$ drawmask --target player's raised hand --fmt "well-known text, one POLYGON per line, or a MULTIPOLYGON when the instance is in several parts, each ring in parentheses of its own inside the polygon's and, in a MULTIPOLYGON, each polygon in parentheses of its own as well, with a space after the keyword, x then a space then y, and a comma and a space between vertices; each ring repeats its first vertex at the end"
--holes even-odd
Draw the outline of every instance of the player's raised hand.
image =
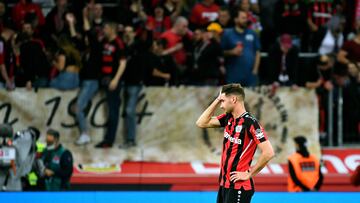
POLYGON ((222 102, 224 94, 220 91, 218 96, 217 96, 216 100, 220 102, 221 100, 222 102))

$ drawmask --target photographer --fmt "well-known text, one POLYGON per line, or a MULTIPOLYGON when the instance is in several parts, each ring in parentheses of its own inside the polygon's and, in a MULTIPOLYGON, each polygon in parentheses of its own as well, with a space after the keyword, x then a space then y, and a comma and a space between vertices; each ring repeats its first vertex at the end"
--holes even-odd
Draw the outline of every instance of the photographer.
POLYGON ((38 141, 41 133, 40 132, 36 127, 31 126, 26 130, 35 136, 36 145, 34 149, 31 153, 35 153, 35 160, 33 161, 31 171, 27 175, 22 178, 22 181, 23 191, 41 191, 45 190, 44 176, 44 172, 45 168, 43 161, 41 158, 43 152, 46 146, 42 143, 38 141))
POLYGON ((73 158, 71 152, 63 147, 60 143, 59 138, 60 140, 60 135, 58 131, 52 129, 48 129, 46 139, 47 146, 43 153, 42 158, 44 162, 45 168, 44 172, 45 176, 45 187, 47 191, 53 191, 68 190, 70 187, 70 180, 73 170, 73 158))
POLYGON ((13 131, 11 126, 7 124, 0 124, 0 137, 2 141, 0 145, 0 182, 1 190, 6 191, 22 191, 22 186, 21 177, 26 176, 30 172, 35 159, 36 137, 34 133, 28 129, 17 132, 14 136, 13 131))

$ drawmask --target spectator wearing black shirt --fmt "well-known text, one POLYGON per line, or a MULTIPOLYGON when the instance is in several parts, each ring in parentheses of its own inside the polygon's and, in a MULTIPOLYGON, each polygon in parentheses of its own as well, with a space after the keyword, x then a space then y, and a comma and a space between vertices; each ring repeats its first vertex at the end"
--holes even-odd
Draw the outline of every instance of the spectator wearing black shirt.
POLYGON ((71 38, 71 32, 69 23, 67 20, 68 13, 70 13, 74 16, 74 20, 76 23, 75 12, 72 13, 72 8, 69 5, 67 0, 55 0, 56 5, 47 15, 45 19, 44 34, 43 33, 45 43, 47 47, 47 48, 51 53, 55 53, 57 51, 58 43, 59 38, 64 36, 68 37, 69 41, 71 38))
POLYGON ((104 137, 102 141, 98 143, 95 147, 98 148, 105 148, 112 147, 113 143, 114 143, 118 125, 119 118, 120 96, 120 80, 122 77, 126 67, 126 62, 125 49, 123 41, 117 36, 117 23, 108 22, 104 24, 104 32, 105 38, 102 43, 102 66, 101 71, 102 75, 101 84, 103 86, 106 93, 108 109, 109 109, 107 119, 107 130, 104 137))
POLYGON ((219 23, 223 29, 228 28, 230 28, 234 26, 233 21, 231 18, 231 15, 229 9, 226 7, 221 7, 218 12, 218 18, 215 22, 219 23))
POLYGON ((297 47, 292 45, 292 40, 291 36, 287 34, 283 34, 280 38, 278 42, 270 49, 269 54, 269 62, 268 77, 267 81, 271 84, 276 88, 280 86, 291 86, 295 88, 297 87, 298 79, 298 66, 299 62, 298 51, 297 47))
POLYGON ((172 56, 168 55, 163 55, 164 50, 167 46, 167 40, 163 39, 159 39, 154 41, 151 52, 147 53, 144 57, 143 61, 147 61, 146 65, 145 63, 147 73, 146 76, 146 84, 152 86, 156 86, 173 85, 177 84, 176 73, 176 65, 174 61, 172 56))
POLYGON ((338 88, 342 88, 343 92, 344 110, 343 108, 344 128, 344 141, 352 142, 359 141, 360 135, 359 137, 360 113, 359 111, 360 107, 360 67, 360 19, 357 19, 356 24, 356 36, 352 40, 345 42, 338 53, 337 57, 338 61, 344 66, 337 67, 334 71, 341 72, 341 70, 346 73, 345 77, 339 74, 336 74, 338 88))
POLYGON ((56 6, 47 14, 45 24, 46 30, 50 35, 54 34, 55 35, 59 35, 59 33, 63 32, 66 24, 65 17, 64 19, 65 14, 71 10, 68 4, 67 0, 55 0, 55 2, 56 6))
POLYGON ((4 0, 0 0, 0 33, 1 33, 8 28, 13 28, 15 27, 14 24, 13 24, 8 11, 10 11, 9 10, 4 0))
POLYGON ((318 96, 319 112, 319 130, 320 142, 323 144, 327 144, 328 137, 327 136, 327 128, 328 122, 327 124, 328 110, 328 97, 329 91, 333 90, 334 86, 333 84, 332 77, 334 63, 334 59, 328 55, 322 55, 317 58, 316 66, 307 66, 303 72, 305 79, 305 87, 311 89, 315 89, 318 96))
POLYGON ((137 30, 143 25, 145 24, 147 17, 146 12, 145 14, 144 8, 140 0, 136 0, 125 3, 119 4, 119 8, 120 12, 118 14, 118 23, 124 27, 128 25, 132 26, 137 30))
POLYGON ((22 25, 22 33, 24 40, 20 47, 20 65, 24 71, 24 75, 26 80, 26 86, 29 91, 33 87, 37 88, 42 87, 47 87, 49 80, 50 65, 47 59, 45 53, 45 47, 43 42, 39 39, 33 38, 34 32, 34 28, 31 23, 27 22, 22 25))
POLYGON ((124 105, 125 115, 124 124, 126 133, 124 144, 119 146, 122 148, 126 148, 131 147, 136 145, 136 107, 138 99, 139 94, 142 88, 145 73, 142 63, 147 63, 147 61, 142 61, 143 52, 141 44, 140 45, 141 41, 135 38, 135 32, 133 26, 126 26, 124 29, 123 39, 126 46, 127 60, 126 68, 124 74, 123 78, 124 82, 124 105))
POLYGON ((199 85, 219 85, 219 80, 220 82, 221 77, 224 73, 223 60, 224 62, 222 49, 220 43, 220 35, 223 31, 221 27, 218 23, 212 23, 207 27, 207 31, 203 33, 201 41, 196 46, 193 53, 194 59, 194 68, 193 75, 194 77, 192 82, 199 85), (223 69, 220 68, 223 67, 223 69))
POLYGON ((92 11, 93 15, 92 24, 93 29, 95 29, 95 30, 99 36, 103 36, 103 34, 102 30, 105 20, 103 16, 103 8, 101 4, 100 3, 96 3, 98 4, 95 4, 93 9, 92 11))

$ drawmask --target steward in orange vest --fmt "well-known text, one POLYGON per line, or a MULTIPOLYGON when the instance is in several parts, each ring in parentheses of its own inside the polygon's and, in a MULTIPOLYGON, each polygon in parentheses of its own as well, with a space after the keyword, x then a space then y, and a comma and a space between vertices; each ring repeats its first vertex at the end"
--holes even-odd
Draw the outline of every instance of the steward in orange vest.
POLYGON ((306 138, 302 136, 299 136, 294 138, 296 148, 296 152, 288 157, 288 165, 289 169, 288 182, 288 192, 314 191, 318 191, 322 185, 323 179, 322 173, 321 173, 319 160, 316 156, 309 154, 306 145, 306 138))

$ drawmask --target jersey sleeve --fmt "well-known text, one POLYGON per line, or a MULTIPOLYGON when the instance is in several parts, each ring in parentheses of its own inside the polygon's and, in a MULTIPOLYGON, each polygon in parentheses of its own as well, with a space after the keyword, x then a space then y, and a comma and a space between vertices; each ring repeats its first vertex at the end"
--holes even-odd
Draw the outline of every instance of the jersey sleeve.
POLYGON ((259 144, 267 140, 268 140, 266 133, 264 129, 259 123, 257 120, 252 120, 250 127, 250 134, 253 139, 257 145, 258 144, 259 144))
POLYGON ((226 125, 227 119, 227 115, 226 114, 222 114, 218 116, 217 117, 218 121, 219 119, 220 125, 221 127, 225 127, 226 125))

